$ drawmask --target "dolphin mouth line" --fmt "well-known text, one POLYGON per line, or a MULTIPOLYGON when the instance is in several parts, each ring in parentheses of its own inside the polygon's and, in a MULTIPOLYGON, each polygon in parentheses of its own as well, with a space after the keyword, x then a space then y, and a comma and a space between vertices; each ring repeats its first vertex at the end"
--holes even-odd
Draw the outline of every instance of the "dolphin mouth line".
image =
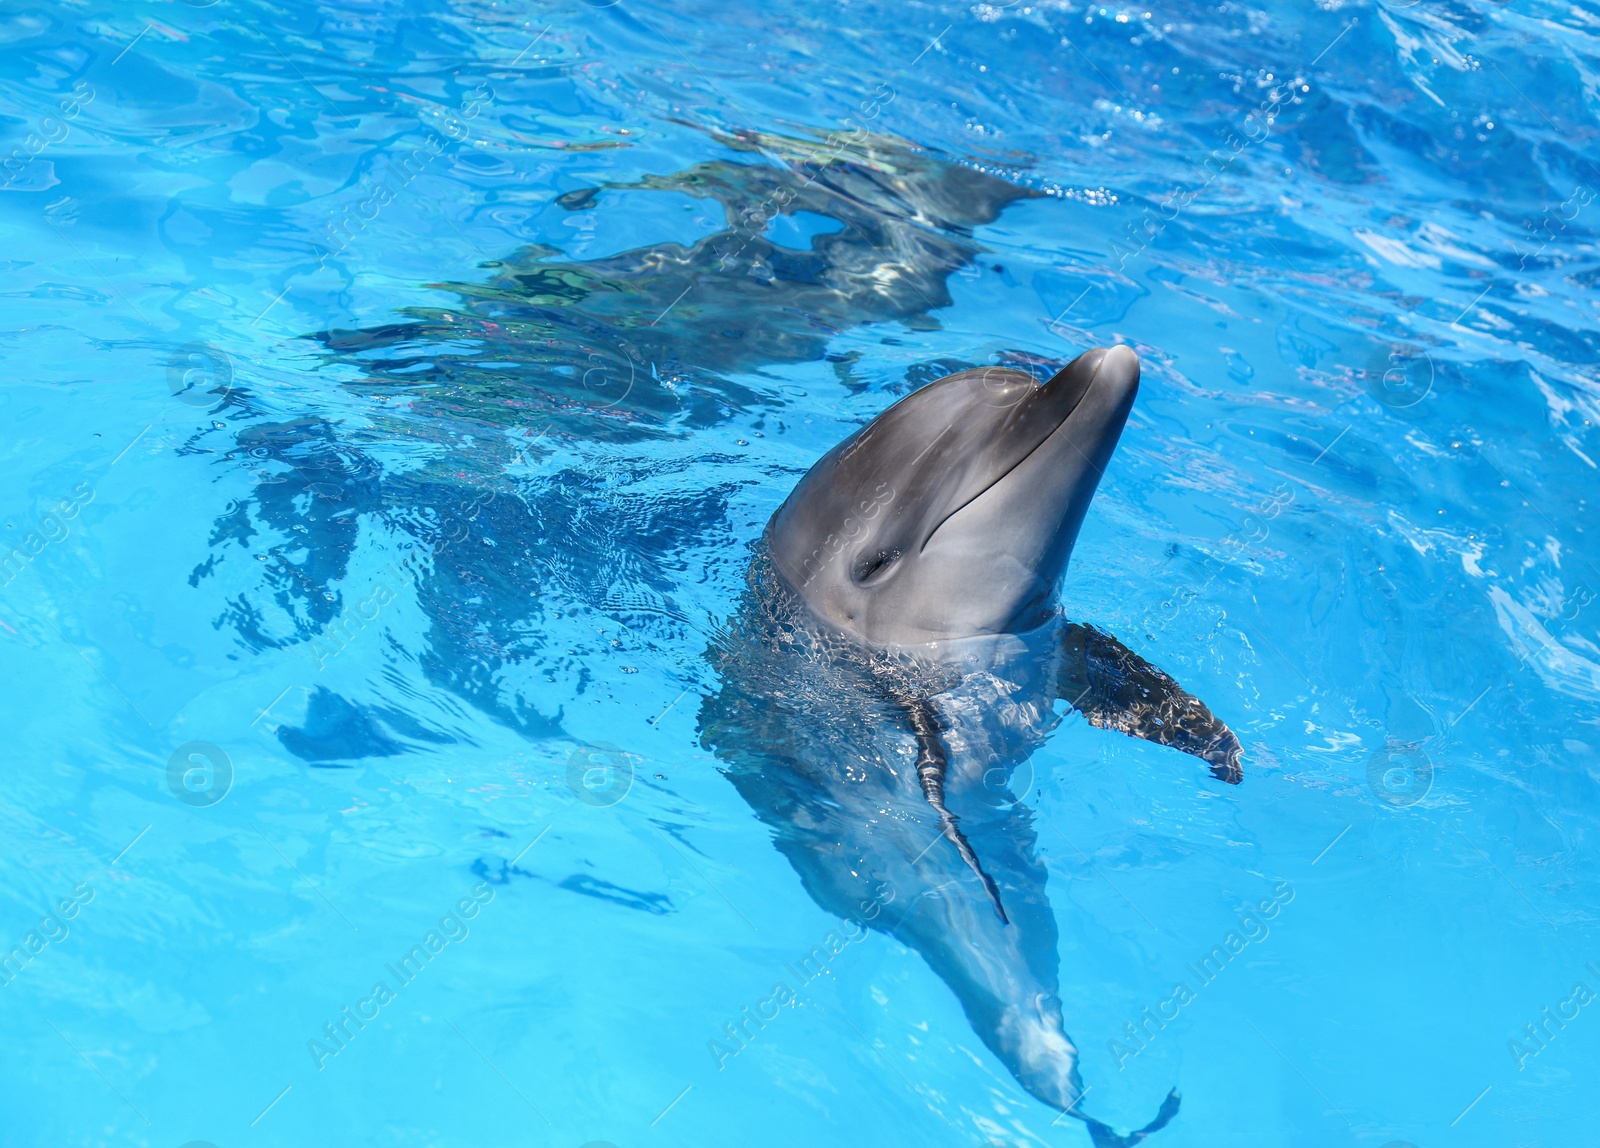
MULTIPOLYGON (((1023 456, 957 507, 944 516, 924 540, 918 550, 919 557, 938 532, 949 520, 985 495, 1031 458, 1040 449, 1052 440, 1067 424, 1073 414, 1092 388, 1103 364, 1103 359, 1101 364, 1097 364, 1094 374, 1074 403, 1064 414, 1059 423, 1023 456)), ((1045 384, 1037 384, 1037 390, 1045 390, 1045 384)))

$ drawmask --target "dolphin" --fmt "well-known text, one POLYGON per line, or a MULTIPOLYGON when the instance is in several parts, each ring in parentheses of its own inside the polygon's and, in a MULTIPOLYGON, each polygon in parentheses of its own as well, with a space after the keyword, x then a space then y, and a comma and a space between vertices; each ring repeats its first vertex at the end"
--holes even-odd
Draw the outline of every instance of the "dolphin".
POLYGON ((975 1032, 1029 1094, 1084 1123, 1099 1148, 1133 1145, 1169 1122, 1179 1110, 1174 1089, 1148 1125, 1124 1135, 1083 1112, 1078 1049, 1066 1031, 1058 988, 1057 928, 1036 846, 1033 811, 1009 790, 1012 774, 1058 725, 1058 698, 1098 726, 1157 742, 1197 757, 1227 784, 1242 780, 1240 742, 1222 721, 1166 674, 1097 628, 1065 620, 1057 591, 1084 519, 1136 397, 1140 364, 1129 347, 1090 349, 1042 384, 1025 372, 999 367, 958 371, 909 394, 823 456, 798 483, 757 542, 738 611, 712 640, 709 656, 721 685, 701 706, 701 741, 763 822, 819 907, 892 936, 918 952, 957 996, 975 1032))

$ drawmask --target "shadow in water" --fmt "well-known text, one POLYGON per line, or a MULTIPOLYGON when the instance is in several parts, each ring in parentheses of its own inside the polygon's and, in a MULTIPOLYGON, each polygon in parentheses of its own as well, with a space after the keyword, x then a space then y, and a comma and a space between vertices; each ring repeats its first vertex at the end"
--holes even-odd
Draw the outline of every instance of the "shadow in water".
MULTIPOLYGON (((742 134, 716 138, 739 158, 713 159, 674 174, 566 193, 560 206, 579 211, 619 191, 686 195, 719 203, 727 225, 688 246, 667 241, 588 261, 563 260, 553 248, 534 245, 486 265, 486 282, 439 284, 458 298, 454 306, 406 308, 394 324, 315 333, 326 367, 355 377, 342 385, 368 402, 359 427, 312 416, 267 423, 242 388, 232 392, 239 429, 220 463, 251 468, 254 488, 215 522, 208 560, 196 567, 190 584, 216 578, 228 589, 217 621, 250 653, 308 642, 322 667, 356 641, 378 642, 387 600, 415 597, 427 621, 424 648, 406 651, 433 682, 530 736, 559 732, 561 715, 535 709, 516 684, 531 674, 587 690, 586 648, 550 637, 549 621, 565 612, 601 611, 651 640, 682 640, 690 626, 673 596, 687 573, 690 552, 730 534, 725 511, 735 488, 681 475, 688 463, 615 449, 715 425, 737 414, 781 409, 782 399, 749 377, 769 365, 823 359, 832 337, 855 326, 896 321, 916 328, 937 326, 930 313, 951 303, 947 279, 981 251, 971 231, 1035 192, 887 138, 827 150, 816 140, 742 134), (399 555, 366 586, 351 589, 352 558, 364 528, 376 526, 399 555), (529 474, 517 465, 562 447, 606 450, 606 466, 529 474), (817 216, 835 230, 812 229, 805 247, 786 246, 817 216), (402 443, 407 470, 383 464, 402 443)), ((325 756, 321 736, 302 731, 302 755, 325 756)))
POLYGON ((460 297, 455 308, 406 308, 406 321, 368 329, 323 331, 316 336, 337 358, 361 364, 364 391, 405 399, 415 413, 521 428, 535 426, 594 440, 635 439, 674 425, 709 426, 761 400, 729 377, 771 365, 822 359, 831 338, 861 324, 897 321, 916 327, 937 326, 930 313, 951 304, 946 279, 980 252, 971 229, 995 220, 1009 203, 1040 194, 970 168, 934 158, 898 141, 875 139, 836 154, 810 141, 741 133, 717 139, 736 152, 782 157, 785 163, 713 160, 671 175, 569 192, 556 201, 569 210, 589 209, 613 190, 675 193, 719 203, 727 226, 691 245, 663 242, 587 262, 562 261, 556 248, 536 245, 484 266, 493 273, 487 284, 440 283, 460 297), (831 220, 838 230, 812 235, 805 250, 777 243, 771 221, 804 215, 831 220))

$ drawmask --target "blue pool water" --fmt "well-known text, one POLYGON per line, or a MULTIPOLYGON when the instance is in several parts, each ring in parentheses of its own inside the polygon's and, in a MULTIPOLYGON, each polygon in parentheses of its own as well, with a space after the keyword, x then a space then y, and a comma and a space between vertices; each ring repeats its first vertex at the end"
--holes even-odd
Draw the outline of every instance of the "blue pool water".
POLYGON ((1007 362, 1043 373, 1094 344, 1130 343, 1145 367, 1139 402, 1083 532, 1063 593, 1067 614, 1111 631, 1209 702, 1245 743, 1245 784, 1225 789, 1176 752, 1067 721, 1032 761, 1029 787, 1060 931, 1061 997, 1097 1117, 1138 1126, 1176 1085, 1183 1111, 1152 1145, 1500 1147, 1591 1143, 1600 1055, 1597 814, 1600 810, 1600 553, 1594 545, 1599 16, 1539 0, 1221 5, 544 3, 21 3, 0 16, 3 581, 0 628, 8 750, 0 798, 0 945, 21 948, 0 984, 0 1141, 7 1145, 1087 1145, 1085 1130, 1022 1093, 918 954, 875 932, 847 946, 733 1056, 713 1045, 840 924, 815 904, 700 739, 700 702, 718 686, 705 651, 737 603, 751 544, 799 475, 826 449, 912 387, 967 364, 1007 362), (1219 945, 1234 952, 1207 981, 1188 968, 1219 945), (414 976, 394 966, 418 944, 430 958, 414 976))

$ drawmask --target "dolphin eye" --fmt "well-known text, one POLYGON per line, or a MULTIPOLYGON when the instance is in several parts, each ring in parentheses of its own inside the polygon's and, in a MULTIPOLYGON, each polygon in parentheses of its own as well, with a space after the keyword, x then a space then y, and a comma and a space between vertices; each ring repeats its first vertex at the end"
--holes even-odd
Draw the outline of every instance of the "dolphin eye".
POLYGON ((887 570, 901 555, 901 550, 879 550, 876 554, 866 553, 857 558, 852 571, 852 578, 858 583, 864 583, 887 570))

